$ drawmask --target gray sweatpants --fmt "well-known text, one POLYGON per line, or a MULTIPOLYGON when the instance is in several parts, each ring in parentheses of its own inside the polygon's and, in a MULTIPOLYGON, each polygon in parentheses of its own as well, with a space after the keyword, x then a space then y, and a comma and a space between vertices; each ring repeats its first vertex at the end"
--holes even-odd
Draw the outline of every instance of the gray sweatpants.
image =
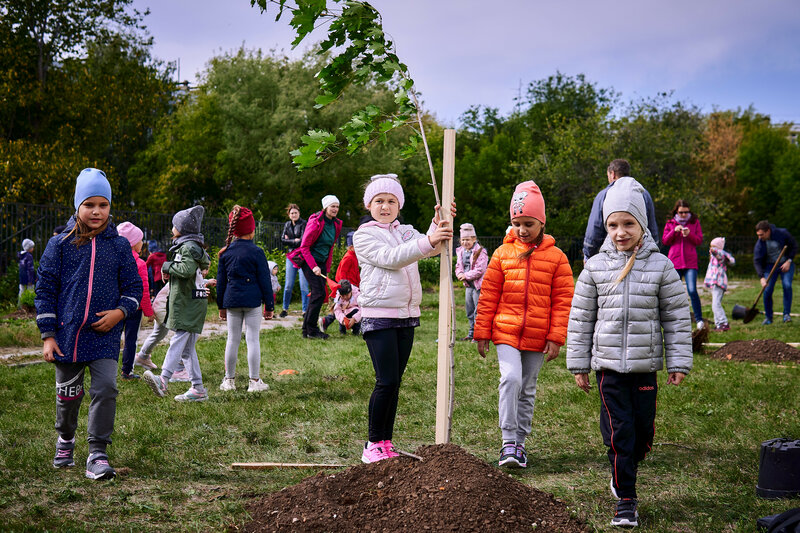
POLYGON ((101 451, 105 452, 106 446, 110 443, 115 421, 117 389, 117 371, 118 363, 116 359, 99 359, 85 363, 55 363, 56 391, 56 421, 55 428, 62 440, 71 440, 75 435, 78 423, 79 410, 84 394, 84 380, 85 368, 89 368, 91 379, 89 391, 91 401, 88 412, 88 424, 87 428, 89 447, 89 452, 101 451))
POLYGON ((530 433, 535 401, 538 374, 544 362, 544 354, 540 352, 520 351, 508 345, 498 344, 496 348, 499 362, 500 373, 499 394, 499 425, 501 429, 503 441, 512 441, 523 444, 530 433))
POLYGON ((469 321, 469 328, 468 335, 471 339, 473 335, 476 312, 480 295, 480 290, 468 286, 465 290, 465 304, 467 317, 469 321))
POLYGON ((162 324, 157 321, 154 321, 154 329, 146 339, 138 353, 150 356, 154 348, 158 343, 166 337, 169 332, 169 330, 165 324, 162 324))
POLYGON ((712 309, 714 316, 715 326, 718 327, 728 323, 725 311, 722 305, 722 299, 726 291, 717 285, 711 287, 712 297, 712 309))
POLYGON ((199 361, 195 347, 200 335, 199 333, 193 333, 183 330, 177 330, 172 338, 163 363, 161 374, 167 381, 178 368, 182 359, 189 376, 192 384, 196 391, 201 392, 205 392, 205 388, 203 385, 199 361))
POLYGON ((227 308, 227 324, 228 334, 225 352, 225 378, 234 378, 237 364, 238 352, 244 324, 247 349, 247 357, 249 369, 249 377, 254 380, 259 378, 261 356, 259 335, 262 316, 260 307, 250 308, 241 308, 227 308))

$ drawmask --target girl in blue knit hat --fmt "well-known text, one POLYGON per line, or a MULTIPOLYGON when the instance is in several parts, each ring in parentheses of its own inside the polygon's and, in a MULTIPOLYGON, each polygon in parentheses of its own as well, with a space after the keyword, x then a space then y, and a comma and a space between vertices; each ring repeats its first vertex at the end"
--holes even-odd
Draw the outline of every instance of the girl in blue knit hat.
POLYGON ((87 432, 89 447, 85 475, 91 479, 109 479, 115 476, 106 452, 114 427, 117 390, 116 381, 122 321, 138 309, 144 288, 128 241, 119 235, 110 217, 111 187, 103 171, 88 167, 78 176, 74 200, 76 212, 70 219, 64 232, 50 238, 40 262, 36 292, 37 325, 44 341, 43 354, 45 361, 55 363, 56 391, 56 428, 58 436, 53 466, 59 468, 75 466, 73 460, 79 411, 84 392, 84 373, 88 367, 91 377, 87 432))

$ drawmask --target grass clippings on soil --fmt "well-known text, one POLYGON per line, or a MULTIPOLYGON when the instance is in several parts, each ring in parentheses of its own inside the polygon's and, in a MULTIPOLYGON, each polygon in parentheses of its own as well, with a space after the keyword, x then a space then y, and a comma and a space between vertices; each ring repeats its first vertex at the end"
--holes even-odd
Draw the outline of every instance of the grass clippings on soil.
POLYGON ((762 339, 760 340, 751 340, 747 341, 741 340, 729 342, 710 355, 711 358, 733 360, 738 361, 783 363, 790 362, 800 363, 800 350, 780 341, 772 339, 762 339))
POLYGON ((249 532, 296 530, 311 532, 402 531, 516 532, 532 530, 544 532, 581 533, 588 531, 586 526, 573 517, 566 504, 556 500, 552 495, 523 484, 453 444, 420 446, 416 452, 424 461, 404 457, 351 467, 335 474, 321 473, 298 484, 257 500, 247 506, 253 520, 243 528, 249 532))

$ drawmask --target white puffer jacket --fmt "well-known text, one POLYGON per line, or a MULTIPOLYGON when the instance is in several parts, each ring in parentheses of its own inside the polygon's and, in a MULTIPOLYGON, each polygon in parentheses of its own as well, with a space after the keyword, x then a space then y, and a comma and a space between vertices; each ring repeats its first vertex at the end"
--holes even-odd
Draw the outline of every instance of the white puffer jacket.
POLYGON ((683 285, 671 261, 659 252, 649 233, 645 231, 645 239, 631 271, 619 285, 614 284, 631 254, 617 251, 608 236, 598 254, 588 260, 576 284, 569 321, 567 343, 567 367, 573 374, 588 373, 590 368, 596 370, 611 370, 622 373, 644 373, 662 370, 665 355, 668 372, 689 373, 693 362, 689 305, 683 285))
MULTIPOLYGON (((419 317, 422 292, 419 273, 416 263, 419 259, 434 255, 438 252, 431 246, 427 236, 422 234, 409 225, 402 225, 396 221, 391 224, 382 224, 375 221, 371 221, 360 226, 353 236, 353 243, 361 271, 361 279, 359 303, 363 317, 400 318, 419 317)), ((432 224, 428 233, 432 233, 436 226, 432 224)))

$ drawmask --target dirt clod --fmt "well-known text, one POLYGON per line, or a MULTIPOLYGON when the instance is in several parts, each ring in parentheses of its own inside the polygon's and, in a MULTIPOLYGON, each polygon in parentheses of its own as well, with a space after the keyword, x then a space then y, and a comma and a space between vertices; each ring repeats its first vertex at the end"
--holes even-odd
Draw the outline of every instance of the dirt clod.
POLYGON ((404 457, 351 467, 334 475, 321 473, 298 484, 257 500, 247 506, 253 520, 243 528, 249 532, 295 531, 314 532, 383 532, 406 531, 513 532, 526 531, 576 533, 588 531, 587 527, 571 515, 566 505, 548 494, 522 484, 510 476, 498 475, 498 470, 452 444, 419 447, 416 453, 424 458, 424 462, 404 457))
POLYGON ((765 340, 735 341, 727 343, 710 355, 711 358, 741 361, 760 362, 771 362, 778 363, 793 362, 800 363, 800 350, 797 349, 783 342, 771 339, 765 340))

